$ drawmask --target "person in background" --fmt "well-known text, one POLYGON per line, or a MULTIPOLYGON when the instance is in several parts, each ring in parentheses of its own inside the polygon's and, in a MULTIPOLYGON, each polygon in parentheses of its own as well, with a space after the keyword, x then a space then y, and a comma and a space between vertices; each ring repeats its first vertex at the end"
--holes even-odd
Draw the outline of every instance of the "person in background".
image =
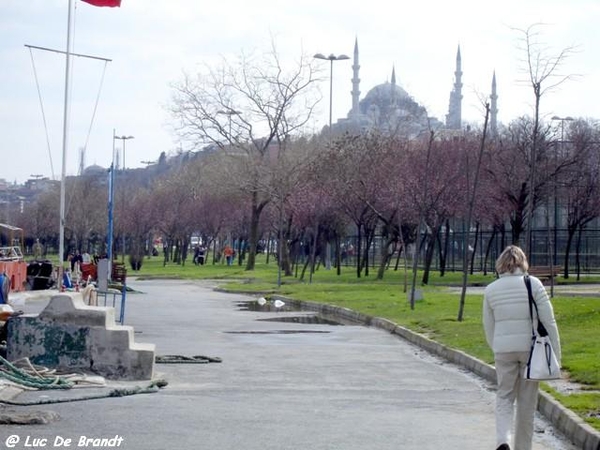
POLYGON ((223 252, 224 257, 225 255, 226 261, 228 266, 232 265, 234 252, 233 248, 228 244, 224 247, 223 252))
MULTIPOLYGON (((539 382, 524 379, 524 371, 528 361, 531 344, 532 330, 528 292, 524 280, 529 267, 525 253, 517 246, 511 245, 504 250, 496 261, 496 271, 499 278, 487 286, 484 293, 483 308, 483 322, 486 339, 494 354, 497 382, 496 405, 496 430, 497 450, 532 450, 534 415, 537 405, 539 382), (512 448, 509 442, 514 425, 514 442, 512 448), (513 417, 516 402, 516 418, 513 417)), ((539 318, 546 328, 560 365, 561 352, 559 336, 552 306, 544 286, 538 278, 530 276, 533 297, 537 305, 539 318)))
POLYGON ((34 257, 37 260, 42 258, 43 254, 43 247, 39 239, 36 239, 36 241, 32 248, 34 257))
POLYGON ((199 265, 204 265, 206 256, 206 249, 202 246, 199 247, 199 248, 197 260, 199 265))

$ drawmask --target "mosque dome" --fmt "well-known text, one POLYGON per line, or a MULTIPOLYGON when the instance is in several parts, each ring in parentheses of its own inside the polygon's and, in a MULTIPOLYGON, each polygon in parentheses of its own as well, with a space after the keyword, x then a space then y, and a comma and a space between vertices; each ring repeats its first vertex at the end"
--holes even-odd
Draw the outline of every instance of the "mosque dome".
POLYGON ((83 175, 90 176, 95 176, 104 175, 107 171, 107 169, 102 167, 98 165, 93 165, 86 167, 84 170, 83 175))
POLYGON ((417 118, 427 114, 424 108, 414 101, 408 93, 400 86, 393 82, 386 82, 372 88, 367 94, 359 103, 359 108, 361 113, 373 117, 374 115, 382 117, 399 116, 408 116, 413 118, 417 118))
POLYGON ((409 94, 400 86, 395 83, 391 83, 387 80, 385 83, 377 85, 370 90, 366 95, 363 101, 381 101, 381 99, 396 100, 401 100, 410 98, 409 94))

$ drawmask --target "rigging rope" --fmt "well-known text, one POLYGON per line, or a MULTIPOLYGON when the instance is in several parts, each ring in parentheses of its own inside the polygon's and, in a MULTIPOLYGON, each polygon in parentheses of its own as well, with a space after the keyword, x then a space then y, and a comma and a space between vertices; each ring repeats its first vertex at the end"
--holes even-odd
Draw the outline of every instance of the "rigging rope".
POLYGON ((48 132, 48 128, 44 108, 42 97, 37 74, 37 70, 35 64, 31 47, 29 47, 30 57, 32 63, 38 96, 40 103, 45 132, 48 151, 50 161, 50 165, 52 177, 53 180, 55 177, 53 165, 51 149, 48 132))
POLYGON ((91 118, 87 136, 85 141, 84 150, 87 150, 87 147, 91 133, 92 127, 94 122, 101 93, 104 81, 108 61, 104 61, 104 67, 96 99, 94 107, 92 116, 91 118))
MULTIPOLYGON (((92 115, 83 147, 83 152, 79 152, 77 172, 78 175, 83 175, 85 161, 84 156, 87 152, 87 148, 96 116, 96 112, 98 109, 98 105, 104 84, 104 78, 106 74, 106 68, 108 64, 108 60, 105 60, 100 81, 92 115)), ((67 215, 71 209, 71 205, 74 199, 76 200, 77 185, 80 179, 76 177, 75 182, 75 187, 68 190, 68 195, 65 206, 65 214, 67 215)), ((73 14, 73 20, 71 47, 71 52, 75 54, 75 44, 76 40, 78 3, 75 3, 75 8, 73 14)), ((71 66, 71 85, 69 88, 69 98, 74 98, 72 96, 75 77, 73 76, 75 69, 75 59, 71 65, 71 66)), ((69 107, 68 116, 69 116, 68 120, 71 121, 71 110, 69 107)))

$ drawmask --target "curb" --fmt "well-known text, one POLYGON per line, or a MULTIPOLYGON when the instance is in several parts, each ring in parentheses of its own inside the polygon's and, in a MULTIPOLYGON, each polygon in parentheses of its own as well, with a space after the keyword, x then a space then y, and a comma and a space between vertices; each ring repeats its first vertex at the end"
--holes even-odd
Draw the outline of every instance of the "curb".
MULTIPOLYGON (((488 364, 476 358, 461 351, 448 347, 386 319, 366 315, 347 308, 288 298, 281 296, 272 295, 271 299, 279 299, 302 309, 332 315, 356 323, 381 329, 398 336, 421 348, 450 362, 463 367, 490 382, 496 384, 496 374, 494 366, 488 364)), ((549 394, 540 390, 538 396, 538 411, 558 430, 582 450, 600 450, 600 433, 585 422, 573 412, 562 405, 549 394)))

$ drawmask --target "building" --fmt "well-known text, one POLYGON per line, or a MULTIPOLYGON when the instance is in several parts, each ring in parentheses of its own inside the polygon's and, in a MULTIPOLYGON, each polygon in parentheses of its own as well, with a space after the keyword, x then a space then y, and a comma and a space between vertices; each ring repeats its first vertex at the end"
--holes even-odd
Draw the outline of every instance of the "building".
MULTIPOLYGON (((360 67, 358 42, 356 38, 354 47, 352 71, 352 107, 346 117, 339 120, 331 126, 335 132, 362 132, 373 130, 386 134, 412 138, 433 131, 457 132, 462 130, 463 126, 462 116, 463 84, 462 79, 463 73, 460 46, 457 51, 454 83, 450 95, 448 112, 443 123, 436 118, 428 115, 426 108, 422 106, 407 92, 397 83, 395 68, 392 68, 390 80, 371 88, 364 97, 360 99, 360 67)), ((497 128, 497 106, 496 79, 494 71, 492 83, 492 93, 490 97, 492 102, 490 122, 495 135, 497 128)))

